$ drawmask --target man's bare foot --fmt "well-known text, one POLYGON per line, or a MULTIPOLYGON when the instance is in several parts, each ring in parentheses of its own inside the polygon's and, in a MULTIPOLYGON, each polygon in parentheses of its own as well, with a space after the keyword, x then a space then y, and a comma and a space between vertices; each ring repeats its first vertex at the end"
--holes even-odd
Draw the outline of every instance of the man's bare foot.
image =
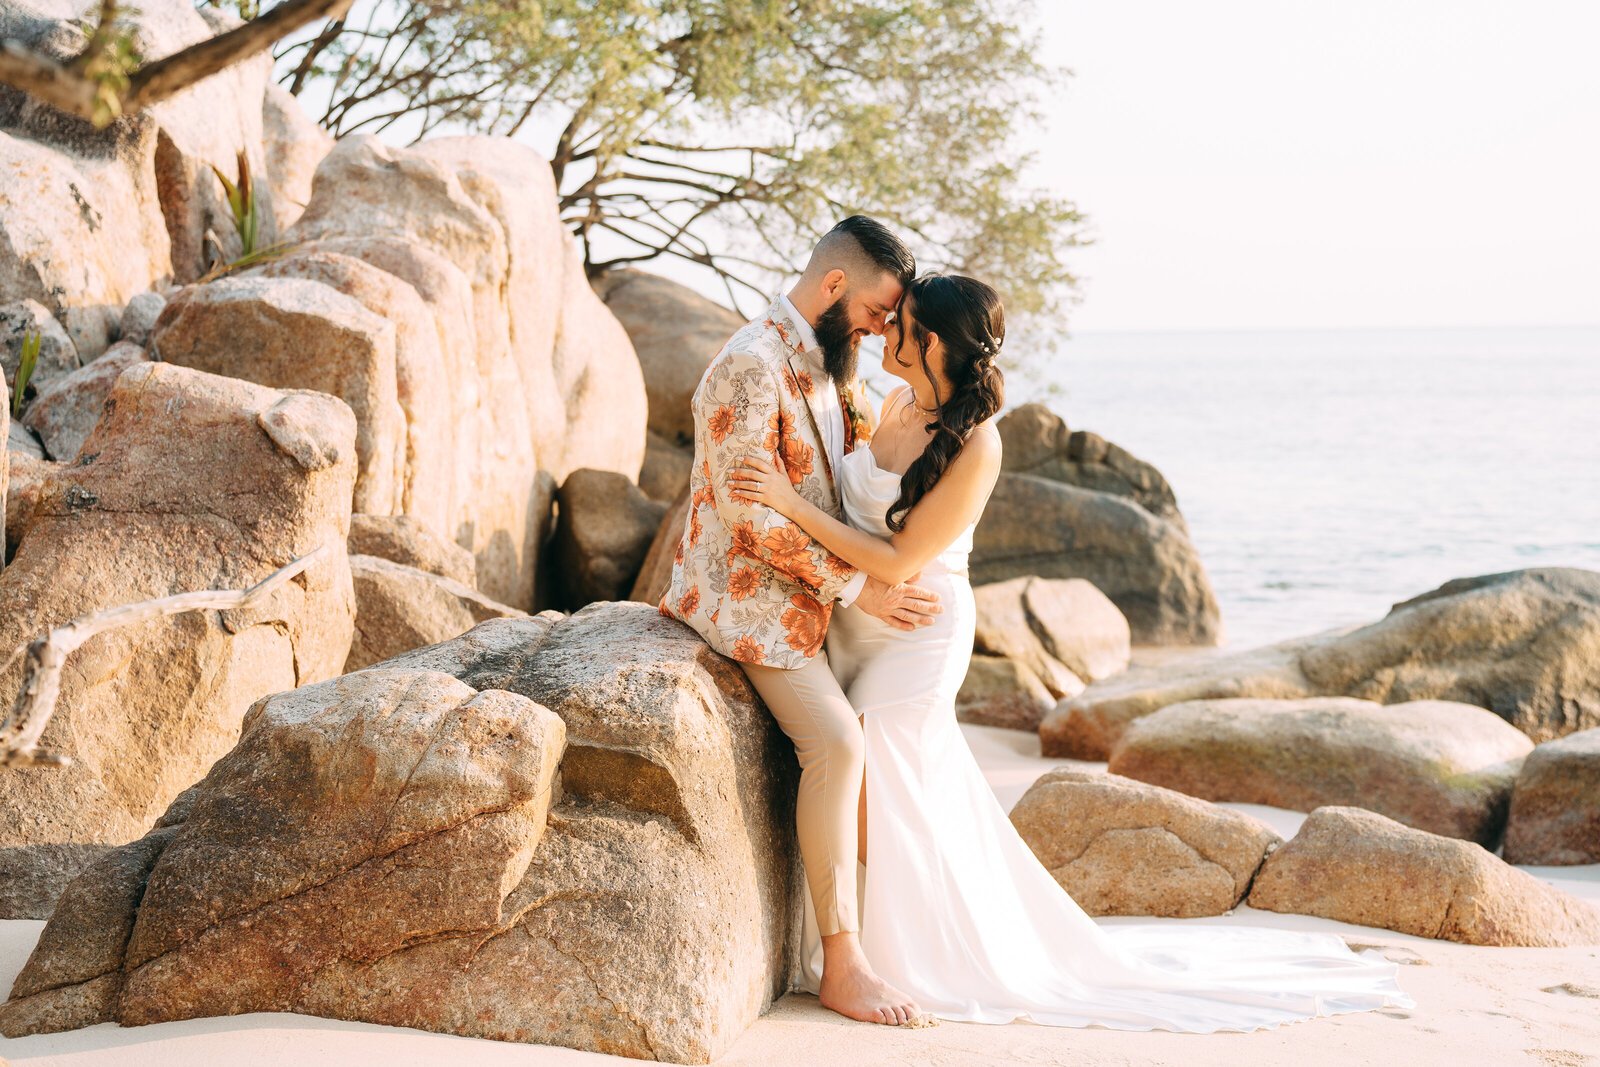
POLYGON ((855 1020, 892 1025, 899 1025, 918 1019, 922 1013, 913 1000, 878 977, 868 964, 860 949, 857 935, 853 931, 828 936, 823 939, 825 960, 819 998, 824 1007, 855 1020))

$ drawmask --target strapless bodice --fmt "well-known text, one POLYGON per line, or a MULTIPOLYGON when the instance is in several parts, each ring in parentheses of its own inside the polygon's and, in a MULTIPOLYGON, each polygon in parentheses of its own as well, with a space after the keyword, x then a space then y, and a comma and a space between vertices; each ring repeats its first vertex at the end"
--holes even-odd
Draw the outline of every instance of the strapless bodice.
MULTIPOLYGON (((901 475, 885 470, 878 465, 869 446, 862 446, 843 458, 840 482, 842 504, 846 520, 851 526, 887 540, 891 534, 886 522, 886 511, 900 495, 901 475)), ((951 572, 965 572, 977 522, 973 522, 935 561, 951 572)))

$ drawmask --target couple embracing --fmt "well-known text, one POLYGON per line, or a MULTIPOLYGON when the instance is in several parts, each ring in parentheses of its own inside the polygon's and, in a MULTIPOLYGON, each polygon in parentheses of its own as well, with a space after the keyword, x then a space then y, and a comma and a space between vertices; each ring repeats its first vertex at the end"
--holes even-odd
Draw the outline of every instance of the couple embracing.
POLYGON ((801 768, 796 824, 811 904, 801 976, 826 1007, 857 1020, 895 1024, 929 1013, 944 1019, 1201 1032, 1248 1030, 1321 1015, 1407 1004, 1392 962, 1351 952, 1337 936, 1232 927, 1096 926, 1021 841, 981 774, 954 717, 954 703, 971 655, 976 617, 966 566, 975 527, 999 474, 1004 310, 996 290, 970 277, 917 274, 904 241, 875 219, 853 215, 824 235, 794 287, 732 337, 708 367, 692 400, 696 430, 691 504, 661 611, 684 622, 741 666, 795 747, 801 768), (883 368, 904 383, 889 392, 875 420, 855 373, 859 343, 867 333, 884 336, 883 368))

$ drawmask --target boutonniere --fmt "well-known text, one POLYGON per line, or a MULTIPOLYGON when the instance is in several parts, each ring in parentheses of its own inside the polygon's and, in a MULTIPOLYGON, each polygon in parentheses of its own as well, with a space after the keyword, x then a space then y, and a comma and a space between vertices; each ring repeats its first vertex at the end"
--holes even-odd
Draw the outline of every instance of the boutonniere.
POLYGON ((860 446, 869 443, 873 432, 870 405, 866 399, 859 379, 853 379, 850 383, 839 386, 838 391, 845 431, 844 453, 848 454, 860 446))

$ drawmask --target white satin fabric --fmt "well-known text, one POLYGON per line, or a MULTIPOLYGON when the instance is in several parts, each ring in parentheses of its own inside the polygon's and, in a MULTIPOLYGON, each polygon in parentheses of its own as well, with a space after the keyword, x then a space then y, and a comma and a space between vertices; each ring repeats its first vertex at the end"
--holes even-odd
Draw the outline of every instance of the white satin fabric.
MULTIPOLYGON (((972 526, 922 574, 918 583, 939 593, 945 609, 932 625, 907 634, 853 608, 835 609, 827 638, 828 656, 865 728, 868 847, 861 934, 864 953, 882 978, 912 996, 924 1010, 949 1020, 1002 1024, 1022 1017, 1041 1024, 1187 1032, 1245 1031, 1318 1016, 1413 1004, 1397 984, 1397 966, 1370 950, 1357 956, 1337 936, 1252 928, 1167 924, 1099 926, 1074 903, 1023 843, 983 777, 954 718, 954 702, 972 651, 976 611, 971 588, 963 574, 974 533, 972 526)), ((881 470, 865 447, 844 457, 841 482, 845 512, 852 525, 886 538, 885 510, 898 495, 900 476, 881 470)), ((815 992, 822 958, 809 901, 800 987, 815 992)))

